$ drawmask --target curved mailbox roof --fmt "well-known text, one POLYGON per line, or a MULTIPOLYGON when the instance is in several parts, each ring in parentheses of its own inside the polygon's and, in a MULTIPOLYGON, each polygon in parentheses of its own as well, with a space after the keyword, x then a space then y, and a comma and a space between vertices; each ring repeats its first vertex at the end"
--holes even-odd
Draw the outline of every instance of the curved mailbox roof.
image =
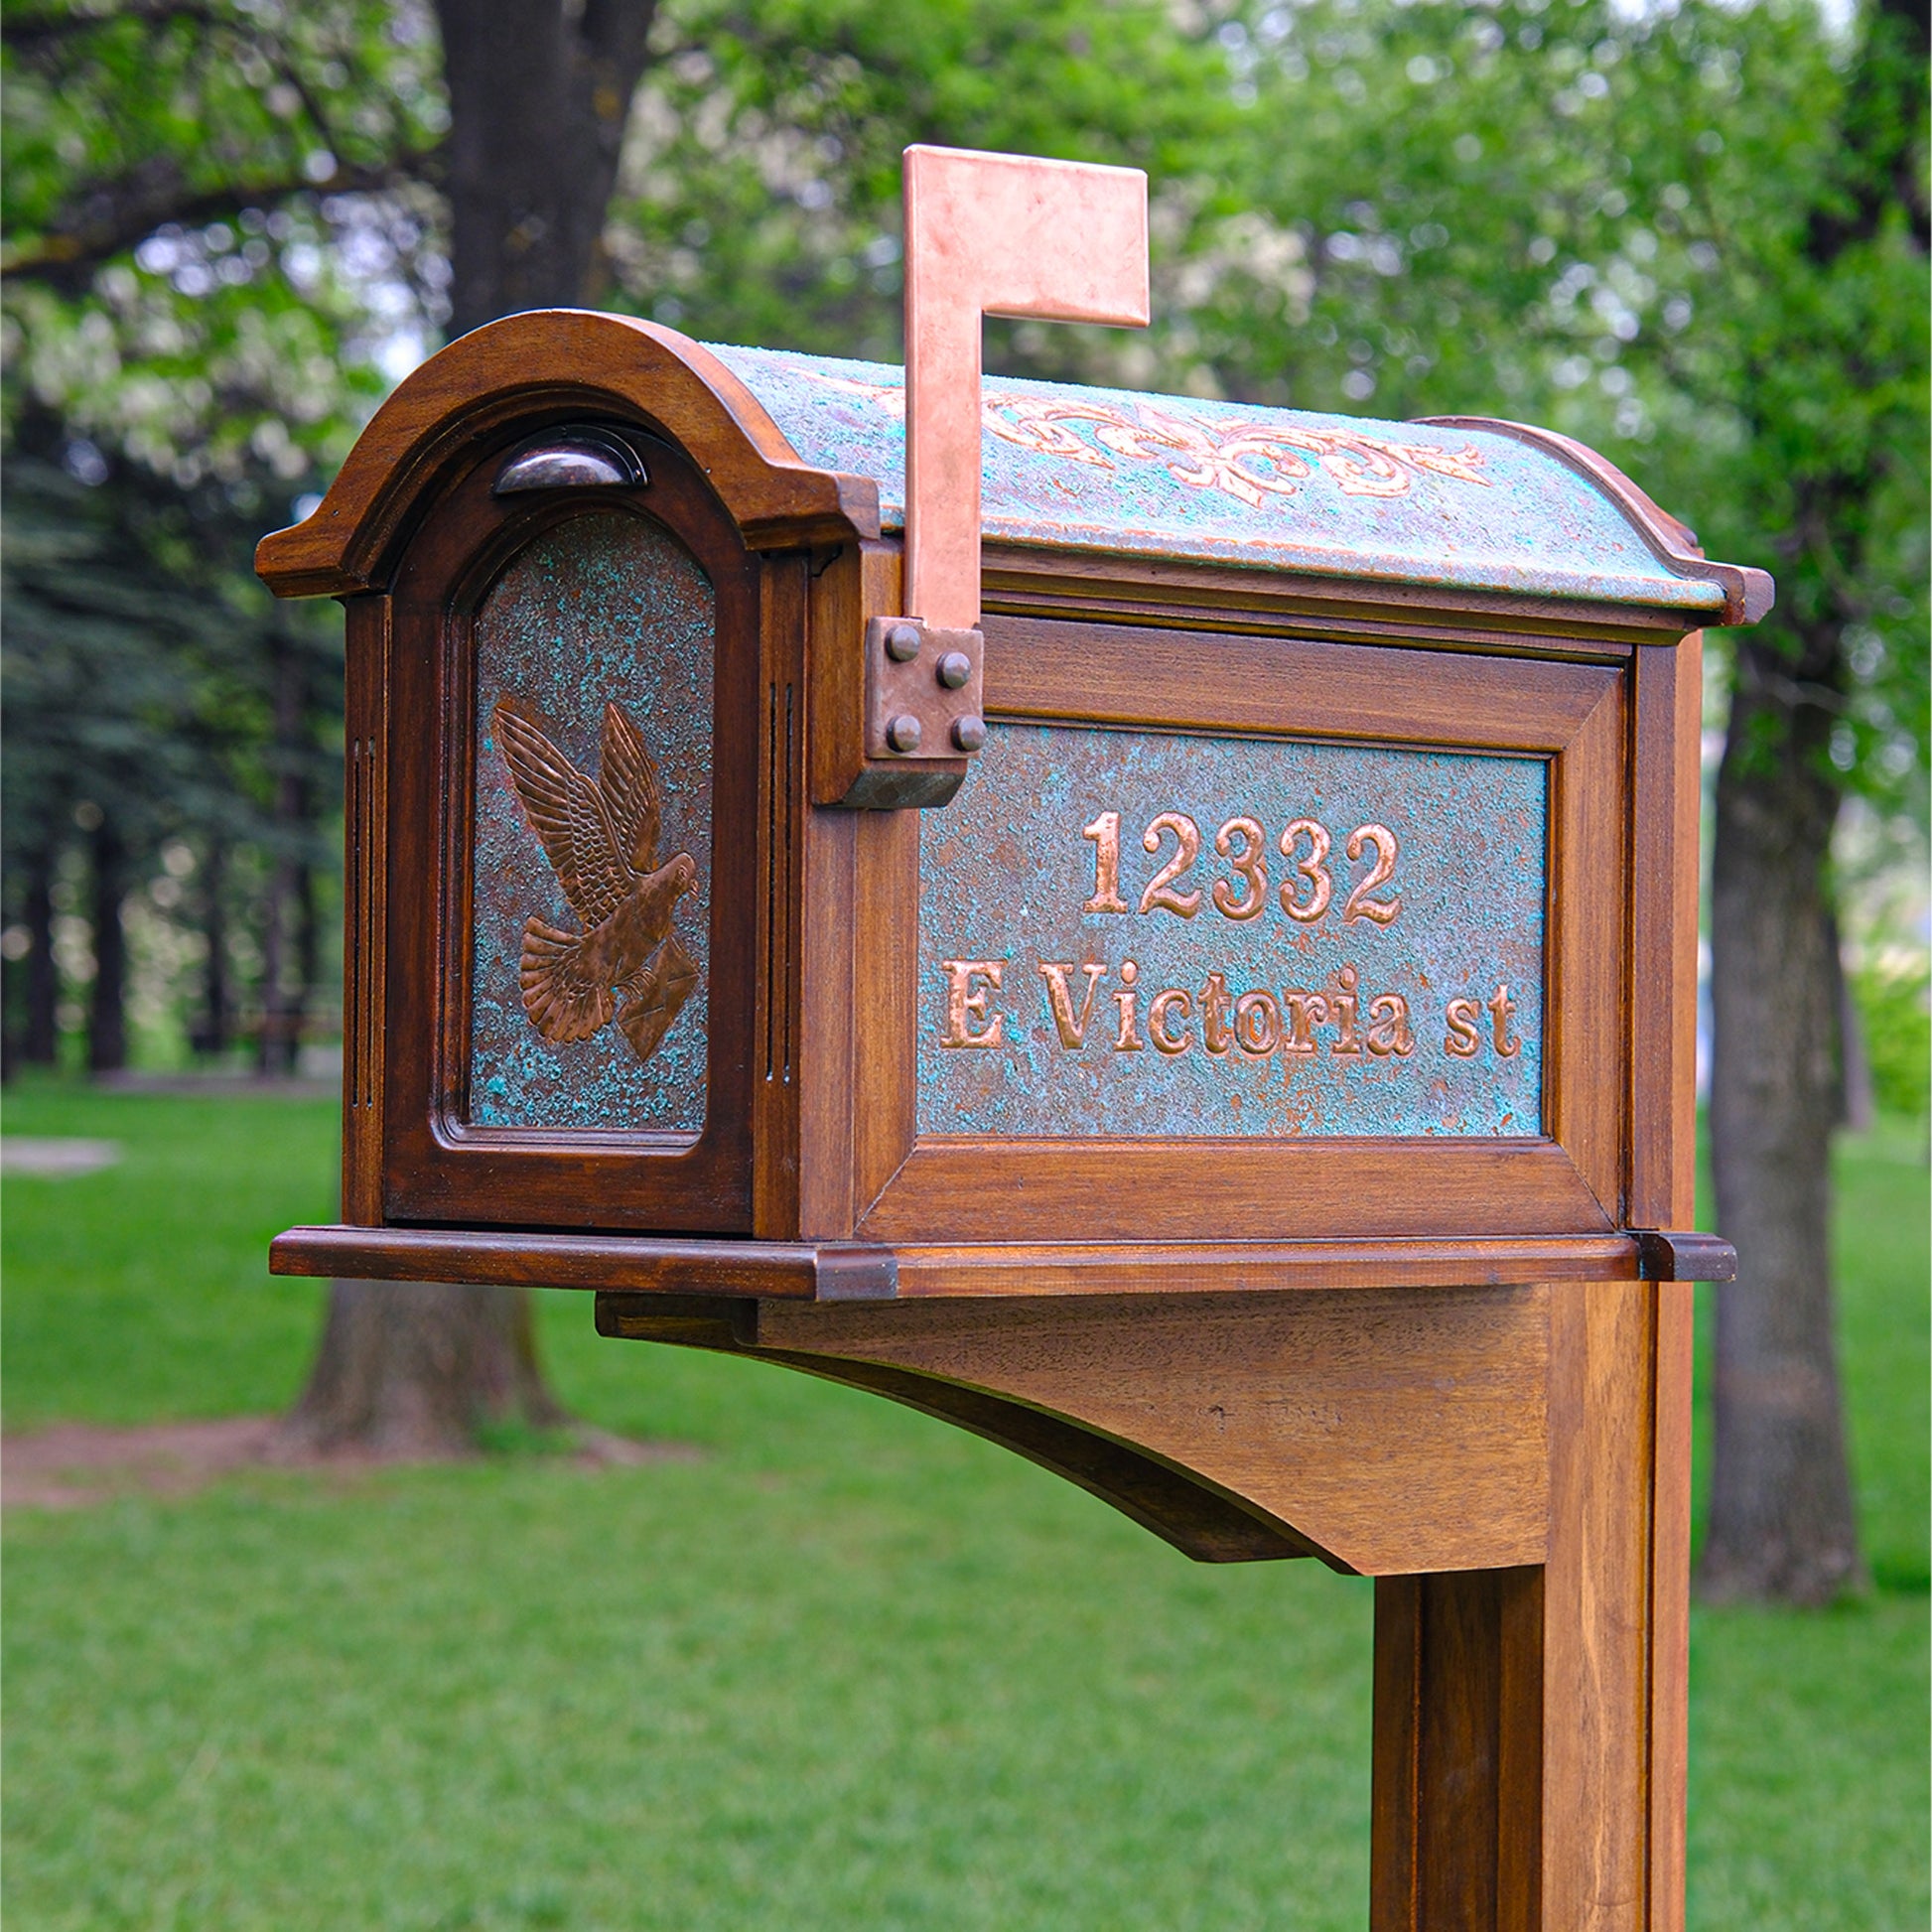
MULTIPOLYGON (((984 381, 983 529, 994 541, 1435 588, 1644 607, 1698 623, 1753 621, 1771 605, 1772 585, 1764 572, 1702 559, 1692 534, 1599 456, 1555 433, 1477 418, 1388 423, 994 376, 984 381)), ((376 412, 318 508, 304 523, 262 539, 256 567, 279 595, 351 594, 383 586, 398 563, 418 506, 484 442, 569 412, 651 422, 698 458, 754 549, 903 527, 904 509, 903 372, 895 367, 770 350, 704 346, 665 327, 633 318, 562 310, 519 313, 450 344, 405 379, 376 412)))
MULTIPOLYGON (((1769 605, 1769 580, 1698 559, 1692 536, 1593 453, 1550 433, 1458 419, 1400 424, 1006 377, 983 380, 983 527, 987 537, 1022 544, 1205 561, 1435 586, 1659 607, 1736 620, 1769 605)), ((707 345, 762 405, 804 465, 876 480, 884 528, 902 528, 904 517, 904 376, 898 367, 789 352, 707 345)))

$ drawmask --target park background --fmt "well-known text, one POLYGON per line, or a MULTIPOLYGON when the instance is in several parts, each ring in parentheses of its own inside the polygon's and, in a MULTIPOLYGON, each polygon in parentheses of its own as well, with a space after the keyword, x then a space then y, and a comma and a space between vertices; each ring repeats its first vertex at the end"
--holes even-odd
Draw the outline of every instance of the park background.
POLYGON ((1743 1254, 1740 1285, 1702 1297, 1698 1607, 1693 1631, 1692 1925, 1912 1927, 1927 1920, 1926 35, 1913 5, 1322 1, 1304 5, 622 0, 113 0, 4 8, 4 858, 6 1604, 4 1910, 25 1927, 1346 1926, 1365 1917, 1369 1592, 1305 1564, 1201 1571, 1028 1464, 890 1406, 761 1367, 596 1341, 583 1297, 534 1298, 540 1381, 452 1391, 434 1442, 317 1395, 326 1292, 265 1278, 268 1236, 334 1214, 343 651, 336 611, 273 606, 248 573, 255 538, 306 512, 380 396, 442 339, 510 309, 561 302, 622 308, 711 340, 898 358, 897 153, 912 139, 1135 164, 1151 175, 1156 321, 1146 336, 992 324, 990 368, 1380 416, 1482 412, 1552 425, 1603 451, 1724 558, 1772 570, 1780 608, 1755 633, 1711 637, 1707 743, 1714 1220, 1743 1254))

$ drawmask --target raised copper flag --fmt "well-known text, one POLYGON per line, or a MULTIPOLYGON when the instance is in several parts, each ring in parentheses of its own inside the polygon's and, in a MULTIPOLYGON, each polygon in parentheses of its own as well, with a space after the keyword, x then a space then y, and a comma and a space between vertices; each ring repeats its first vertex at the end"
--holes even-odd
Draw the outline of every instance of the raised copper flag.
POLYGON ((697 968, 670 926, 677 899, 696 885, 696 863, 682 852, 659 864, 657 853, 662 813, 655 768, 634 726, 615 702, 606 703, 601 734, 599 779, 592 780, 507 699, 499 699, 493 712, 500 745, 518 796, 584 931, 574 934, 533 915, 525 923, 519 978, 525 1012, 540 1035, 553 1044, 589 1038, 615 1018, 640 1061, 647 1061, 697 983, 697 968))

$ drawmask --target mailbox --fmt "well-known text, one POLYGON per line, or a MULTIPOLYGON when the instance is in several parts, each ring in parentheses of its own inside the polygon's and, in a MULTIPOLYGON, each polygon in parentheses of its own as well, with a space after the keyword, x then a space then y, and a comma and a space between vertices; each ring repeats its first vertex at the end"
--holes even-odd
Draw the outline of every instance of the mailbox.
POLYGON ((1767 580, 1713 561, 1608 464, 1560 436, 1474 418, 1392 424, 1005 378, 984 381, 984 620, 943 631, 903 621, 904 381, 896 367, 705 345, 641 321, 545 312, 495 323, 434 356, 383 405, 317 513, 262 545, 261 570, 277 591, 341 596, 349 627, 346 1233, 288 1237, 278 1255, 340 1271, 637 1283, 656 1263, 686 1291, 895 1297, 1118 1289, 1121 1244, 1169 1246, 1196 1285, 1638 1277, 1671 1218, 1659 1192, 1660 1121, 1690 1059, 1691 1003, 1671 977, 1692 919, 1666 824, 1696 746, 1696 626, 1756 615, 1767 580))
POLYGON ((1661 1929, 1682 1923, 1691 1308, 1686 1282, 1727 1275, 1734 1257, 1692 1227, 1701 626, 1750 622, 1771 601, 1763 573, 1717 562, 1608 462, 1559 435, 1478 417, 1388 423, 978 374, 980 313, 1145 322, 1145 184, 1121 171, 915 150, 907 154, 907 368, 704 345, 644 322, 569 311, 513 316, 443 349, 382 405, 314 516, 262 543, 260 571, 279 594, 339 596, 348 616, 344 1222, 280 1237, 280 1272, 585 1287, 601 1332, 753 1354, 880 1392, 1020 1449, 1205 1561, 1310 1555, 1376 1579, 1373 1898, 1377 1932, 1444 1924, 1661 1929))

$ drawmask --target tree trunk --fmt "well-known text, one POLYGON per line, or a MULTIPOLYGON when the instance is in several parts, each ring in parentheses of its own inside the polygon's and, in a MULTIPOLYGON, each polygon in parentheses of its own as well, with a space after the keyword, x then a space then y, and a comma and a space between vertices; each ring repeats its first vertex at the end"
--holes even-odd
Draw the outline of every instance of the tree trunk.
POLYGON ((563 1423, 565 1414, 545 1387, 537 1362, 528 1293, 503 1288, 341 1280, 334 1284, 322 1343, 304 1393, 280 1428, 282 1452, 295 1456, 356 1452, 382 1457, 417 1458, 463 1454, 475 1449, 480 1431, 492 1424, 519 1423, 543 1428, 563 1423))
POLYGON ((18 1056, 22 1064, 54 1065, 59 1053, 59 976, 54 951, 52 889, 56 854, 51 846, 37 853, 30 863, 23 914, 30 944, 25 959, 25 1012, 18 1056))
POLYGON ((102 817, 91 833, 91 915, 95 968, 88 1013, 88 1067, 92 1074, 124 1069, 127 1056, 125 1013, 126 952, 122 913, 127 872, 126 852, 115 820, 111 814, 102 817))
POLYGON ((297 843, 307 835, 306 785, 301 770, 305 684, 301 661, 292 640, 280 633, 276 642, 274 751, 278 763, 273 814, 276 848, 264 909, 262 939, 262 1020, 257 1055, 258 1070, 264 1077, 292 1072, 297 1044, 290 1035, 287 977, 287 929, 300 859, 297 843))
MULTIPOLYGON (((588 305, 604 284, 602 231, 632 95, 645 65, 654 0, 437 0, 452 113, 447 184, 452 213, 452 334, 462 334, 499 316, 535 307, 588 305)), ((528 1294, 520 1290, 340 1281, 334 1286, 322 1347, 308 1388, 286 1425, 292 1449, 382 1453, 448 1453, 474 1445, 477 1428, 494 1420, 553 1427, 565 1415, 541 1378, 528 1294)))
POLYGON ((1839 795, 1824 755, 1830 714, 1802 697, 1802 676, 1769 639, 1738 643, 1736 689, 1718 785, 1712 921, 1714 1052, 1711 1118, 1719 1226, 1739 1251, 1738 1281, 1717 1289, 1714 1484, 1699 1583, 1705 1595, 1824 1603, 1858 1582, 1860 1567, 1833 1330, 1830 1147, 1842 1102, 1838 978, 1828 866, 1839 795))
POLYGON ((452 333, 462 334, 503 315, 545 306, 585 306, 595 302, 604 282, 603 229, 632 93, 643 70, 654 0, 585 0, 580 11, 554 0, 437 0, 452 117, 447 184, 452 215, 452 333))
POLYGON ((1839 1027, 1840 1100, 1837 1125, 1853 1133, 1869 1132, 1875 1121, 1875 1098, 1862 1018, 1851 976, 1845 969, 1842 937, 1834 914, 1829 931, 1830 958, 1834 971, 1834 993, 1839 1027))
POLYGON ((227 854, 225 844, 219 837, 209 837, 202 870, 202 920, 206 954, 203 984, 203 1013, 192 1042, 199 1053, 219 1057, 229 1044, 232 1001, 227 957, 226 889, 227 854))

